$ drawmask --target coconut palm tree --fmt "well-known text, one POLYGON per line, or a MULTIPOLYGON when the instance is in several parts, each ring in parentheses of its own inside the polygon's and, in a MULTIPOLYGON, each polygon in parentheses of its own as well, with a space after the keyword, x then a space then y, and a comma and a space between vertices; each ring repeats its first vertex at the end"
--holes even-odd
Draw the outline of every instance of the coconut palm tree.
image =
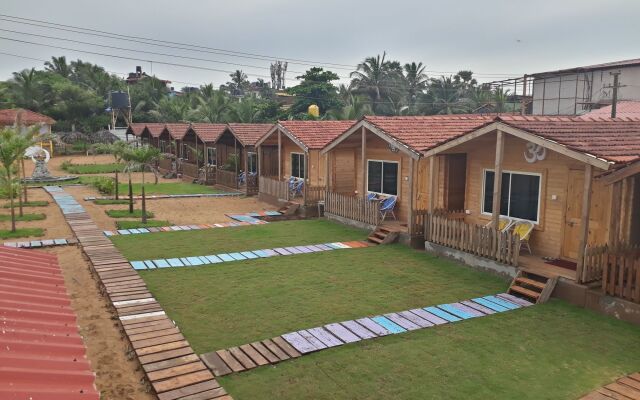
POLYGON ((358 93, 366 94, 371 100, 373 110, 377 115, 384 107, 384 100, 396 95, 401 89, 402 68, 397 61, 390 61, 386 59, 386 52, 381 56, 369 57, 357 66, 357 70, 351 73, 350 76, 352 78, 351 87, 358 93))
POLYGON ((142 174, 141 192, 142 198, 142 223, 146 224, 147 222, 145 188, 145 170, 149 169, 153 170, 155 162, 160 158, 160 150, 157 148, 149 146, 143 146, 136 148, 129 148, 126 153, 129 164, 127 167, 128 170, 141 170, 142 174))
POLYGON ((426 89, 429 82, 427 74, 425 72, 425 67, 421 62, 417 63, 413 62, 404 65, 404 76, 407 87, 407 99, 410 107, 412 108, 415 104, 418 94, 423 93, 426 89))
POLYGON ((431 101, 431 108, 434 114, 453 114, 467 111, 467 104, 461 101, 461 94, 459 86, 450 75, 449 77, 442 76, 441 78, 431 80, 429 87, 429 98, 431 101))
POLYGON ((230 109, 229 114, 229 119, 235 122, 246 123, 252 123, 256 122, 259 116, 259 112, 257 108, 257 103, 253 97, 249 97, 237 102, 233 103, 230 109))
POLYGON ((8 91, 11 97, 17 105, 36 111, 39 111, 45 102, 45 98, 37 71, 33 68, 29 70, 26 69, 22 71, 13 73, 13 77, 7 83, 8 91))
POLYGON ((199 120, 203 122, 216 123, 227 122, 227 115, 231 109, 231 101, 227 95, 220 91, 214 91, 211 97, 207 99, 201 98, 199 100, 199 104, 197 108, 192 114, 199 120))
POLYGON ((65 56, 57 57, 53 56, 50 61, 45 62, 45 69, 48 71, 53 72, 65 78, 69 78, 72 73, 72 67, 68 64, 65 56))
POLYGON ((163 97, 156 105, 150 113, 160 122, 179 122, 187 120, 191 110, 190 98, 186 97, 163 97))
POLYGON ((364 97, 352 94, 348 94, 345 99, 345 104, 340 110, 330 110, 328 114, 333 118, 339 120, 356 120, 361 118, 366 115, 372 115, 373 113, 370 105, 364 97))

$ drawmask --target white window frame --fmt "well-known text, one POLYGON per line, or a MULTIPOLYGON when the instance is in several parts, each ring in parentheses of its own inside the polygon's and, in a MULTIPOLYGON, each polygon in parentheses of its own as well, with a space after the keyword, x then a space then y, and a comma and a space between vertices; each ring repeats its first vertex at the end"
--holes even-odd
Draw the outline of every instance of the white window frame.
POLYGON ((401 190, 401 177, 400 162, 391 160, 371 159, 367 159, 366 183, 367 193, 374 193, 378 195, 387 196, 395 196, 399 197, 401 190), (397 179, 396 190, 397 194, 391 194, 383 192, 376 192, 368 190, 369 176, 368 172, 369 170, 369 162, 379 162, 383 163, 383 167, 381 179, 382 179, 381 185, 381 189, 385 190, 383 186, 384 174, 384 163, 393 163, 398 165, 397 172, 397 179))
POLYGON ((296 155, 300 156, 305 164, 306 164, 305 155, 305 153, 294 152, 290 152, 290 163, 291 161, 290 170, 290 176, 293 176, 300 179, 306 179, 305 173, 306 165, 304 165, 303 168, 301 175, 303 176, 297 176, 293 174, 293 156, 296 155))
MULTIPOLYGON (((501 213, 500 215, 518 221, 529 221, 535 224, 540 224, 541 213, 541 204, 543 200, 542 195, 542 190, 543 178, 542 173, 527 172, 514 170, 502 170, 502 173, 508 173, 512 176, 514 174, 534 176, 539 177, 538 197, 537 214, 537 220, 531 220, 508 216, 509 211, 508 209, 506 215, 501 213)), ((490 216, 493 214, 484 211, 485 205, 486 172, 493 172, 495 177, 495 169, 486 168, 482 170, 482 177, 481 179, 482 183, 481 206, 481 215, 490 216)), ((510 210, 511 184, 511 178, 510 176, 509 193, 508 197, 509 199, 509 208, 510 210)))
POLYGON ((247 152, 247 169, 248 169, 247 173, 256 173, 257 175, 257 163, 258 161, 257 152, 247 152), (255 156, 255 171, 251 171, 251 166, 250 162, 252 154, 253 155, 255 156))
POLYGON ((217 166, 217 148, 215 147, 207 147, 206 161, 207 165, 216 166, 217 166), (215 163, 211 164, 209 164, 209 152, 212 151, 213 151, 215 160, 215 163))

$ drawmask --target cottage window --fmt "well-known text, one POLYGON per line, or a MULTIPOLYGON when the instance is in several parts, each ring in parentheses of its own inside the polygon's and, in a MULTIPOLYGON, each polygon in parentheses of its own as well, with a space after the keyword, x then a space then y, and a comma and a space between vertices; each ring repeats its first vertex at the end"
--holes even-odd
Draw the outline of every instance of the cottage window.
POLYGON ((183 159, 188 160, 189 160, 189 148, 187 144, 185 143, 183 143, 182 150, 182 155, 181 155, 183 159))
POLYGON ((253 174, 257 173, 257 153, 253 152, 248 152, 247 163, 248 172, 253 174))
MULTIPOLYGON (((502 183, 500 201, 500 214, 506 216, 518 219, 529 220, 535 222, 539 222, 539 211, 541 187, 541 175, 527 173, 506 171, 502 173, 502 183)), ((492 214, 493 205, 494 171, 490 170, 484 170, 484 177, 483 213, 492 214)))
POLYGON ((159 140, 159 148, 161 153, 167 153, 167 142, 164 140, 159 140))
POLYGON ((372 192, 390 195, 397 195, 398 191, 398 162, 387 161, 368 160, 367 183, 367 191, 372 192))
POLYGON ((305 178, 304 172, 305 174, 305 166, 304 161, 305 163, 304 154, 302 153, 291 153, 291 176, 299 178, 305 178))
POLYGON ((207 147, 207 164, 210 165, 217 165, 217 157, 216 148, 207 147))

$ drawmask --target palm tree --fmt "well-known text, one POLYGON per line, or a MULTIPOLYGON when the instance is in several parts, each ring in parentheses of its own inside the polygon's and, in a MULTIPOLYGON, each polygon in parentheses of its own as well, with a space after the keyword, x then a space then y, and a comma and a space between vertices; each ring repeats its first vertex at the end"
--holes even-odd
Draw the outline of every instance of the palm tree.
POLYGON ((404 75, 407 87, 407 94, 409 106, 413 107, 417 98, 418 94, 423 93, 426 89, 428 85, 428 77, 425 71, 425 67, 421 62, 417 63, 413 62, 411 63, 407 63, 404 67, 405 75, 404 75))
POLYGON ((20 124, 15 127, 5 127, 0 132, 0 163, 3 168, 3 181, 5 188, 10 200, 11 214, 11 232, 16 232, 16 220, 14 206, 14 198, 15 192, 14 181, 15 177, 20 176, 17 172, 17 165, 23 156, 25 151, 33 142, 33 138, 38 131, 39 127, 35 126, 24 133, 20 132, 20 124))
POLYGON ((230 121, 231 120, 235 122, 246 123, 252 123, 257 121, 259 114, 259 112, 257 108, 257 104, 253 97, 249 97, 251 98, 246 98, 241 101, 233 103, 229 112, 230 121))
POLYGON ((36 70, 33 68, 31 69, 13 73, 13 77, 7 84, 9 92, 17 105, 35 111, 39 111, 44 101, 43 91, 41 89, 40 81, 36 70))
POLYGON ((215 123, 226 122, 228 113, 231 109, 231 102, 228 96, 224 93, 220 91, 214 91, 211 97, 207 99, 203 98, 199 98, 199 104, 197 108, 192 114, 199 120, 203 122, 215 123))
POLYGON ((187 120, 191 109, 190 99, 184 95, 183 97, 165 97, 161 99, 150 113, 161 122, 179 122, 187 120))
POLYGON ((357 70, 349 74, 352 79, 351 86, 356 92, 366 94, 371 100, 373 111, 377 113, 381 110, 383 100, 398 92, 400 79, 402 75, 402 70, 398 62, 386 60, 386 52, 381 56, 369 57, 357 66, 357 70))
POLYGON ((129 146, 126 142, 119 140, 113 143, 109 144, 100 143, 96 145, 96 150, 101 153, 110 154, 114 157, 115 162, 117 166, 115 170, 115 197, 117 201, 119 198, 119 167, 122 163, 124 155, 129 147, 129 146))
POLYGON ((59 57, 52 57, 52 60, 45 62, 45 69, 48 71, 53 72, 65 78, 69 78, 72 73, 72 70, 67 61, 65 56, 61 56, 59 57))
POLYGON ((345 105, 339 110, 333 110, 329 111, 330 117, 340 120, 356 120, 361 118, 364 116, 373 114, 371 107, 363 96, 348 94, 345 100, 345 105))
POLYGON ((211 83, 204 85, 203 84, 200 88, 200 92, 199 94, 201 98, 207 100, 211 99, 214 95, 216 90, 215 90, 213 85, 214 84, 211 83))
POLYGON ((142 223, 146 224, 147 222, 145 188, 145 170, 149 169, 153 170, 153 165, 160 157, 160 150, 157 148, 149 146, 142 146, 137 148, 131 148, 127 151, 129 163, 127 167, 128 170, 136 169, 140 169, 142 173, 141 193, 142 195, 142 223))
POLYGON ((466 103, 459 101, 461 96, 459 85, 455 82, 451 76, 447 77, 442 76, 441 78, 431 80, 429 87, 429 97, 431 101, 432 110, 436 114, 451 114, 460 113, 466 111, 466 103))

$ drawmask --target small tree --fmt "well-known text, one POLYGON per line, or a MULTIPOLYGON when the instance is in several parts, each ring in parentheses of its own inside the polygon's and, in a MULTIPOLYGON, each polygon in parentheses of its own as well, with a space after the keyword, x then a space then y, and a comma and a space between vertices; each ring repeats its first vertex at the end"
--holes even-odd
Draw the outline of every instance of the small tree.
POLYGON ((142 223, 146 224, 147 222, 145 188, 145 170, 149 169, 149 170, 153 171, 155 162, 159 159, 161 154, 158 148, 147 146, 143 146, 136 148, 131 148, 125 153, 129 163, 126 170, 130 171, 134 169, 141 170, 142 174, 141 195, 142 193, 142 223))
POLYGON ((119 169, 122 164, 124 155, 127 150, 130 146, 124 141, 119 140, 115 142, 110 144, 96 144, 96 150, 101 153, 110 154, 114 157, 115 162, 117 165, 115 172, 115 197, 117 201, 119 198, 119 169))

